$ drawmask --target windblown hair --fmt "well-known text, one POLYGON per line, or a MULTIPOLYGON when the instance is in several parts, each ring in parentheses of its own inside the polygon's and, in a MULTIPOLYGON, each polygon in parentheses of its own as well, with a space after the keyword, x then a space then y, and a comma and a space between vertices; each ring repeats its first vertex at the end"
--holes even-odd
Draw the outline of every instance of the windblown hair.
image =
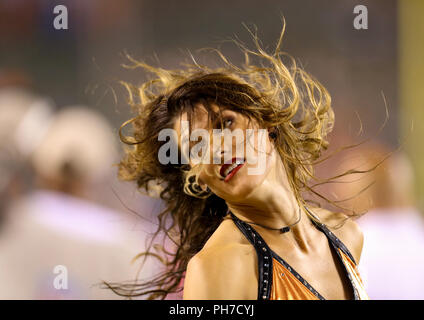
POLYGON ((222 221, 228 209, 224 200, 213 194, 206 198, 195 197, 187 191, 194 168, 181 165, 162 165, 158 159, 158 151, 166 141, 158 141, 159 131, 173 127, 178 115, 185 111, 191 111, 200 101, 212 115, 211 103, 228 108, 258 122, 262 128, 275 128, 277 135, 274 144, 286 169, 289 183, 299 203, 304 204, 302 193, 306 191, 319 195, 309 184, 311 179, 323 182, 314 176, 313 167, 328 146, 327 135, 333 129, 334 117, 330 96, 324 86, 297 65, 295 59, 281 51, 282 42, 285 28, 284 24, 273 53, 268 53, 263 49, 256 34, 250 31, 255 43, 255 49, 251 50, 238 41, 234 41, 244 54, 245 60, 241 67, 233 65, 218 49, 213 49, 223 62, 221 67, 211 68, 197 63, 194 58, 180 70, 167 70, 128 58, 132 63, 127 68, 141 68, 153 75, 152 79, 139 86, 123 83, 129 94, 129 102, 137 115, 123 124, 120 131, 121 140, 126 144, 126 153, 119 165, 119 179, 136 182, 139 189, 157 193, 167 206, 158 216, 158 227, 151 241, 161 233, 175 245, 173 250, 162 249, 162 253, 153 253, 150 246, 141 256, 153 255, 162 259, 166 270, 150 281, 130 284, 106 284, 117 293, 129 297, 146 295, 148 299, 164 298, 171 293, 179 292, 183 289, 181 285, 188 262, 203 246, 222 221), (131 133, 125 136, 121 129, 132 123, 131 133))

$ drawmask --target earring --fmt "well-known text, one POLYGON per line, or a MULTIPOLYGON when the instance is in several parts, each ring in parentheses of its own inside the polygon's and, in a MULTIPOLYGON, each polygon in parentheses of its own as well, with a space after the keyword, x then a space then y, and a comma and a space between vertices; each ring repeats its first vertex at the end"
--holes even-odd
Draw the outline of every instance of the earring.
POLYGON ((204 199, 209 197, 212 193, 212 192, 209 187, 206 187, 206 190, 203 190, 200 185, 196 182, 196 175, 192 175, 188 177, 188 184, 186 183, 184 187, 184 192, 189 195, 197 198, 204 199))
POLYGON ((270 139, 274 139, 273 140, 277 138, 277 136, 276 132, 272 131, 274 132, 270 132, 269 135, 270 139))

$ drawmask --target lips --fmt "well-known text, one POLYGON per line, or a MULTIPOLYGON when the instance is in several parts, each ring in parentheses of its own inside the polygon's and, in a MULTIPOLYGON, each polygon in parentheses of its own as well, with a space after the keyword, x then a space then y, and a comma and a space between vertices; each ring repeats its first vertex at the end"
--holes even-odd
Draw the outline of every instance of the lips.
POLYGON ((244 163, 244 159, 240 158, 233 157, 231 163, 222 165, 221 169, 220 170, 220 175, 224 178, 226 183, 241 167, 244 163), (234 165, 237 164, 239 165, 234 165))

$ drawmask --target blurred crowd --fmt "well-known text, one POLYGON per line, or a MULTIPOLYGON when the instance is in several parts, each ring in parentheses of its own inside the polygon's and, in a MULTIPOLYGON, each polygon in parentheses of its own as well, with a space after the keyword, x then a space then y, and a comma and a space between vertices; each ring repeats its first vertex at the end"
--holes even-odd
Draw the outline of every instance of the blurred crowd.
POLYGON ((422 272, 424 268, 424 222, 423 215, 417 207, 414 195, 414 172, 409 159, 402 149, 394 150, 380 143, 374 142, 368 142, 347 152, 338 160, 334 170, 334 174, 342 173, 348 170, 356 170, 360 172, 345 176, 336 184, 332 184, 329 191, 335 199, 341 201, 340 205, 360 216, 356 220, 362 229, 364 236, 363 250, 359 266, 367 291, 371 299, 385 300, 389 299, 424 299, 424 294, 421 289, 424 284, 424 276, 422 272))
POLYGON ((121 153, 116 126, 124 118, 113 110, 94 106, 97 96, 87 97, 87 105, 66 105, 68 101, 80 101, 78 95, 88 88, 95 92, 105 78, 140 80, 138 73, 128 74, 128 68, 118 68, 117 55, 125 48, 139 56, 158 52, 163 64, 177 66, 181 59, 175 53, 181 48, 196 49, 215 45, 217 39, 223 39, 240 29, 242 22, 258 24, 263 43, 273 43, 280 27, 279 13, 283 13, 288 22, 283 49, 305 63, 309 70, 329 88, 336 114, 336 127, 329 144, 342 146, 356 143, 349 134, 357 109, 361 115, 365 126, 374 129, 381 119, 379 90, 387 97, 390 118, 381 143, 376 139, 345 151, 323 163, 323 177, 333 176, 351 169, 370 172, 349 175, 323 187, 324 193, 344 207, 362 215, 356 220, 364 232, 364 246, 359 268, 371 299, 423 299, 424 271, 424 219, 414 195, 414 170, 406 153, 393 148, 402 132, 400 114, 406 113, 407 104, 421 106, 416 90, 420 93, 420 41, 416 41, 420 30, 413 23, 408 27, 397 15, 402 6, 407 21, 414 20, 407 13, 422 11, 405 7, 413 1, 368 1, 366 5, 373 14, 369 29, 364 32, 352 29, 352 9, 358 1, 265 1, 258 11, 258 1, 228 1, 224 11, 220 2, 208 2, 208 11, 200 1, 168 2, 123 0, 61 1, 69 10, 69 30, 54 30, 52 22, 56 16, 51 2, 43 0, 5 1, 0 2, 0 184, 0 299, 122 299, 118 295, 100 285, 102 281, 123 282, 150 277, 160 269, 153 262, 142 269, 134 257, 145 249, 150 234, 156 230, 153 222, 161 202, 138 193, 134 184, 117 182, 117 164, 121 153), (402 63, 414 72, 409 82, 402 83, 402 63), (401 36, 408 33, 414 46, 402 48, 401 36), (397 99, 403 89, 404 96, 413 101, 397 99), (139 218, 133 211, 140 213, 148 220, 139 218))
POLYGON ((87 106, 67 106, 58 108, 50 98, 37 95, 24 86, 14 84, 0 86, 0 299, 123 299, 102 285, 103 281, 120 283, 152 277, 153 266, 148 264, 140 271, 140 263, 132 259, 145 248, 148 234, 153 230, 151 225, 142 221, 123 206, 120 201, 128 202, 132 199, 122 196, 131 193, 137 198, 137 211, 151 208, 152 203, 136 193, 133 185, 129 193, 116 179, 116 169, 113 165, 119 160, 116 132, 102 115, 87 106))
MULTIPOLYGON (((393 150, 401 133, 399 127, 401 110, 407 106, 396 98, 400 91, 398 68, 398 33, 397 16, 399 1, 374 1, 366 3, 370 12, 379 12, 368 31, 360 33, 351 27, 352 11, 356 1, 300 1, 267 2, 258 10, 257 1, 236 1, 226 3, 226 11, 219 2, 209 2, 207 11, 199 1, 169 2, 124 0, 62 1, 69 9, 69 30, 55 30, 50 22, 56 17, 51 2, 43 0, 9 1, 0 2, 0 47, 0 95, 0 299, 122 299, 101 285, 102 281, 121 283, 150 277, 160 269, 153 261, 140 270, 140 261, 133 258, 144 250, 155 228, 153 221, 161 203, 137 192, 134 184, 118 182, 116 165, 121 155, 116 124, 127 117, 110 108, 100 109, 95 93, 85 99, 87 105, 67 105, 69 101, 80 101, 79 94, 88 88, 95 92, 105 78, 141 80, 138 73, 127 74, 128 68, 118 69, 117 55, 125 48, 139 56, 159 52, 162 63, 177 66, 181 59, 176 55, 177 49, 209 47, 218 38, 225 38, 245 22, 258 23, 264 43, 274 41, 280 26, 276 12, 283 12, 289 26, 284 41, 285 50, 305 62, 312 74, 323 80, 331 93, 336 115, 335 131, 330 138, 330 147, 355 144, 350 131, 358 110, 365 126, 373 130, 382 119, 378 91, 383 90, 388 102, 390 118, 381 143, 376 139, 345 151, 323 162, 322 177, 333 176, 352 169, 369 172, 349 175, 323 187, 325 194, 346 209, 363 215, 357 219, 364 233, 364 246, 359 268, 371 299, 423 299, 424 271, 424 219, 414 196, 414 172, 408 156, 401 149, 393 150)), ((422 79, 414 78, 405 88, 418 86, 422 79)), ((414 73, 418 62, 406 55, 405 61, 411 62, 414 73)), ((421 52, 407 47, 408 52, 421 52)), ((169 296, 179 300, 180 294, 169 296)))
MULTIPOLYGON (((135 187, 116 184, 116 168, 112 165, 119 161, 116 132, 102 115, 87 106, 70 106, 58 108, 50 98, 37 95, 24 86, 14 84, 0 86, 0 284, 0 299, 122 299, 118 295, 101 286, 102 281, 121 282, 148 278, 158 271, 157 266, 148 263, 139 274, 140 264, 133 261, 134 257, 145 249, 147 236, 154 226, 132 214, 121 204, 132 200, 128 198, 119 199, 119 195, 133 194, 137 208, 150 209, 154 201, 135 192, 135 187)), ((359 266, 369 295, 373 299, 424 299, 421 288, 424 284, 424 220, 416 205, 414 194, 414 172, 407 156, 400 150, 393 150, 379 143, 367 143, 343 153, 327 170, 327 174, 337 174, 351 169, 369 172, 348 175, 335 184, 330 184, 327 191, 334 199, 342 201, 344 207, 363 215, 357 220, 364 232, 364 248, 359 266)), ((170 298, 180 299, 179 294, 170 298)))
MULTIPOLYGON (((121 297, 101 286, 102 281, 120 282, 151 277, 156 266, 147 264, 139 275, 139 264, 132 259, 146 247, 146 235, 153 230, 151 225, 130 214, 115 195, 129 193, 120 184, 114 184, 117 169, 112 165, 118 161, 119 154, 113 129, 102 115, 86 106, 72 106, 57 108, 51 99, 35 94, 26 88, 14 85, 0 87, 0 284, 0 299, 120 299, 121 297)), ((334 175, 351 169, 370 172, 349 175, 330 186, 328 192, 336 199, 343 201, 343 206, 363 215, 357 220, 364 233, 363 253, 359 265, 369 296, 373 299, 423 299, 422 286, 424 282, 424 218, 415 205, 414 192, 414 173, 407 156, 402 152, 377 143, 368 143, 345 152, 332 167, 334 175)), ((148 208, 150 199, 134 194, 140 207, 148 208)))

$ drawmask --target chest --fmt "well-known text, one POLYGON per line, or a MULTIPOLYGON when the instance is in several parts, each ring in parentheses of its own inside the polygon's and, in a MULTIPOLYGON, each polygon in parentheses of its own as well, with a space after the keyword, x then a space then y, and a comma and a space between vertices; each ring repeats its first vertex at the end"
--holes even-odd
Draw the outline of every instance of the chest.
POLYGON ((335 248, 328 247, 318 252, 313 252, 306 254, 300 254, 292 251, 284 250, 284 248, 273 248, 273 250, 279 257, 292 274, 300 281, 299 286, 306 281, 307 286, 310 286, 318 292, 323 298, 331 300, 340 300, 353 299, 353 290, 344 265, 335 248))

